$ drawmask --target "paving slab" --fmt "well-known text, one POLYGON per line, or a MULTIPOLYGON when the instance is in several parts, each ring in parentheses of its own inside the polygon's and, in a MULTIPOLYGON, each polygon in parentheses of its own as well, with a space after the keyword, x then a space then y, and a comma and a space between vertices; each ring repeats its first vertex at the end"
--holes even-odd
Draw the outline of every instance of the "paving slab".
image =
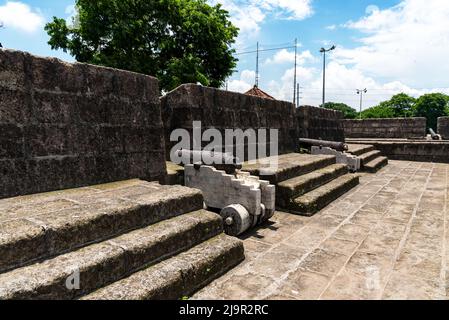
POLYGON ((297 216, 277 211, 271 222, 243 236, 244 245, 247 249, 246 261, 236 268, 195 294, 191 299, 238 299, 303 300, 330 299, 334 300, 425 299, 447 299, 449 292, 449 165, 441 164, 399 161, 392 160, 389 165, 375 174, 362 174, 358 186, 310 218, 297 216))

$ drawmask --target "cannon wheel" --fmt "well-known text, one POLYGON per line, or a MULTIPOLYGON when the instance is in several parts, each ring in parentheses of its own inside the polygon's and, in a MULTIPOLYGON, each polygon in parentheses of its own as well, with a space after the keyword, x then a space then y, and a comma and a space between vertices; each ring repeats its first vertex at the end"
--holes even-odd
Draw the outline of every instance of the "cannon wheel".
POLYGON ((275 212, 274 210, 267 210, 264 204, 261 204, 261 210, 262 214, 258 217, 257 222, 258 225, 261 225, 266 222, 273 217, 273 216, 275 212))
POLYGON ((220 213, 224 221, 224 228, 227 235, 236 236, 240 235, 246 231, 252 226, 253 222, 251 216, 245 207, 241 205, 237 204, 233 204, 222 209, 220 213))

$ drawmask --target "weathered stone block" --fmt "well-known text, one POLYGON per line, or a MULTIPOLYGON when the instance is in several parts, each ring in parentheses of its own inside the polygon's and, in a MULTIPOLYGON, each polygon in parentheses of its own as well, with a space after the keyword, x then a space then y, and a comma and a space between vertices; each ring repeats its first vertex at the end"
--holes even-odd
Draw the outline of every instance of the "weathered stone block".
POLYGON ((0 195, 8 195, 15 196, 21 194, 21 192, 27 192, 27 190, 30 190, 28 183, 27 167, 25 161, 18 159, 0 159, 0 195))
POLYGON ((101 150, 106 153, 124 153, 123 136, 123 127, 119 126, 101 125, 99 129, 99 133, 103 144, 101 150))
POLYGON ((18 158, 23 157, 24 153, 24 140, 23 127, 12 124, 0 124, 0 158, 18 158))
POLYGON ((353 120, 343 120, 344 131, 346 138, 376 138, 380 139, 385 138, 395 139, 400 138, 407 138, 424 137, 426 134, 426 118, 394 118, 392 119, 375 119, 353 120))
POLYGON ((63 155, 70 154, 71 144, 71 140, 68 135, 69 133, 68 126, 64 125, 43 124, 41 125, 33 125, 25 126, 24 131, 25 151, 30 157, 48 156, 63 155))
POLYGON ((23 52, 17 52, 9 50, 0 49, 1 50, 0 59, 0 88, 3 88, 13 90, 23 90, 26 86, 28 79, 26 75, 27 65, 27 54, 23 52))
POLYGON ((439 118, 438 119, 438 134, 440 134, 444 140, 449 140, 449 117, 441 117, 439 118))
POLYGON ((75 95, 67 94, 61 95, 57 95, 47 92, 35 92, 33 95, 33 100, 32 104, 33 108, 33 114, 32 121, 37 123, 60 124, 68 123, 76 121, 75 113, 75 109, 80 99, 75 95))
POLYGON ((31 114, 30 109, 31 99, 31 95, 21 90, 10 89, 0 86, 0 123, 26 123, 29 121, 31 114))
POLYGON ((0 140, 0 162, 5 164, 1 171, 2 183, 0 191, 0 198, 4 197, 76 187, 92 184, 126 179, 132 177, 158 181, 165 173, 165 154, 162 122, 157 79, 147 76, 124 71, 83 64, 69 64, 59 60, 37 57, 21 52, 0 49, 0 118, 2 136, 0 140), (128 170, 131 163, 133 170, 128 170))
POLYGON ((299 129, 299 137, 302 138, 319 139, 333 141, 344 141, 344 133, 341 121, 343 118, 343 114, 337 111, 309 106, 301 106, 296 110, 299 129))

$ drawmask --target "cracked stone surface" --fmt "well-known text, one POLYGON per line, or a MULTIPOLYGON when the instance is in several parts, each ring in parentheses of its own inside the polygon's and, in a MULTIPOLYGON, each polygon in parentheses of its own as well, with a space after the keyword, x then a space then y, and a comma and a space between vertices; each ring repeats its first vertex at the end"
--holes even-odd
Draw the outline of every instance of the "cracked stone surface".
POLYGON ((368 174, 361 176, 361 184, 311 218, 297 216, 281 212, 276 213, 271 223, 253 231, 243 237, 246 254, 246 261, 198 292, 192 299, 281 299, 304 300, 329 299, 346 300, 369 299, 447 299, 449 282, 449 164, 391 161, 389 165, 373 175, 368 174))

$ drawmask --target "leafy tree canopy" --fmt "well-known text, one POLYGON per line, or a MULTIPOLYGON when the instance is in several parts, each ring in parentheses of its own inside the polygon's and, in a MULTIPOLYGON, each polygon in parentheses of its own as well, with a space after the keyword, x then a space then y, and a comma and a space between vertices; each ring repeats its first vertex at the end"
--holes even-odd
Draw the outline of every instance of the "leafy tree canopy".
POLYGON ((358 112, 353 108, 343 103, 341 103, 327 102, 326 104, 325 102, 324 108, 329 109, 336 110, 341 112, 344 114, 344 118, 347 119, 356 119, 358 115, 358 112))
POLYGON ((416 103, 414 107, 414 116, 419 117, 427 117, 427 124, 428 128, 433 128, 435 131, 437 127, 437 121, 438 117, 449 115, 448 111, 449 105, 449 96, 441 93, 433 93, 424 95, 417 99, 416 103))
POLYGON ((401 93, 394 96, 389 100, 381 103, 380 105, 383 107, 387 108, 391 108, 393 110, 395 117, 409 117, 413 115, 413 108, 416 101, 416 99, 404 93, 401 93))
POLYGON ((361 115, 362 119, 375 118, 395 118, 395 113, 394 109, 389 106, 384 105, 380 104, 380 105, 364 110, 361 115))
POLYGON ((230 48, 238 34, 238 30, 229 20, 229 14, 218 5, 212 7, 202 0, 76 0, 77 15, 70 24, 63 19, 55 17, 45 28, 50 37, 49 43, 52 49, 61 49, 73 55, 77 61, 118 68, 155 76, 159 78, 161 89, 170 90, 183 83, 199 83, 218 88, 232 72, 236 65, 236 60, 233 56, 234 50, 230 48))
POLYGON ((414 104, 416 103, 416 99, 404 93, 400 93, 392 97, 390 100, 382 102, 378 105, 362 112, 362 118, 392 118, 409 117, 413 116, 414 112, 414 104))

